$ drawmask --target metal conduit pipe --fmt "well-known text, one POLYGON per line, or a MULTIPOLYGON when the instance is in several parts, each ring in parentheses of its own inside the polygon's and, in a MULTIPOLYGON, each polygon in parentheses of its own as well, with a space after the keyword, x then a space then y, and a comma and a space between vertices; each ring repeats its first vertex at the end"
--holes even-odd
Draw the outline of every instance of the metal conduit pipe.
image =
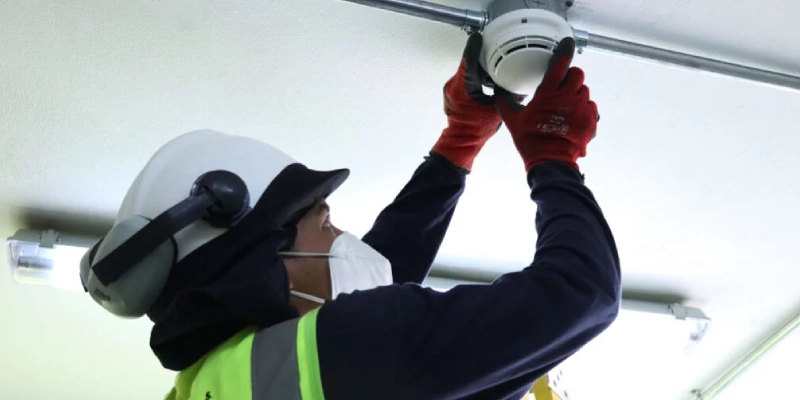
POLYGON ((776 72, 759 69, 717 60, 673 51, 589 33, 585 31, 575 30, 576 42, 579 48, 583 47, 593 50, 598 50, 656 62, 670 66, 676 66, 708 73, 716 74, 779 88, 785 88, 800 91, 800 77, 776 72))
MULTIPOLYGON (((576 28, 575 35, 578 49, 581 53, 584 48, 593 49, 655 62, 743 80, 777 88, 800 91, 800 77, 741 65, 640 44, 594 34, 576 28)), ((425 1, 413 0, 343 0, 351 2, 457 26, 467 31, 481 31, 490 21, 486 12, 445 6, 425 1)))
POLYGON ((344 0, 350 2, 385 10, 391 11, 456 26, 468 31, 471 30, 481 31, 485 25, 487 17, 485 11, 477 11, 446 6, 425 1, 415 0, 344 0))

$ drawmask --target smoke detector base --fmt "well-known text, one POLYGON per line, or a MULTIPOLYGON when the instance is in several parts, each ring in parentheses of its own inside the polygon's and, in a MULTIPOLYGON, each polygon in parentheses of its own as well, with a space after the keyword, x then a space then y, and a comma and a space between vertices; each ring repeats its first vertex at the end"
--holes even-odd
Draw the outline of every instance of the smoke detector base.
POLYGON ((518 9, 499 16, 487 25, 483 33, 484 42, 481 54, 481 64, 496 85, 517 94, 532 94, 540 84, 556 46, 565 38, 574 36, 573 29, 564 18, 553 12, 542 9, 518 9))

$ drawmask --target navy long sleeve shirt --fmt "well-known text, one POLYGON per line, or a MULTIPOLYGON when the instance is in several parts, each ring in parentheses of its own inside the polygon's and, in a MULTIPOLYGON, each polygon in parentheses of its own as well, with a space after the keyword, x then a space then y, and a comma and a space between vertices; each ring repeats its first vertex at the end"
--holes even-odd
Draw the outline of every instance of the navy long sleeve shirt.
POLYGON ((578 172, 561 162, 549 162, 533 168, 528 175, 531 197, 538 207, 535 222, 538 235, 533 263, 518 272, 505 274, 489 285, 459 285, 444 293, 419 286, 430 269, 464 187, 465 176, 444 159, 433 154, 418 169, 396 199, 381 214, 364 240, 392 262, 395 285, 342 295, 320 308, 317 325, 317 338, 321 377, 326 400, 389 399, 450 400, 462 399, 519 400, 533 382, 601 333, 617 316, 620 300, 620 268, 614 239, 597 203, 578 172))

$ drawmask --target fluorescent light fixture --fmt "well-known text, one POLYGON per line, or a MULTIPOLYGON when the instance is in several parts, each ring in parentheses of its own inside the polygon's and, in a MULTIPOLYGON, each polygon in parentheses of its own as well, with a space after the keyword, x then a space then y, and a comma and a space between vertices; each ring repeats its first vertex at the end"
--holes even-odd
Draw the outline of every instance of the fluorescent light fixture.
MULTIPOLYGON (((665 314, 623 309, 611 326, 549 373, 551 388, 565 398, 580 400, 585 399, 645 399, 649 393, 675 371, 679 371, 692 361, 692 351, 686 351, 697 344, 689 339, 692 329, 691 324, 665 314)), ((648 396, 664 399, 669 396, 659 392, 657 396, 648 396)))
POLYGON ((756 346, 748 351, 746 355, 731 366, 721 375, 704 388, 693 391, 695 400, 704 400, 769 399, 797 398, 800 392, 795 381, 796 372, 800 366, 797 356, 800 352, 800 333, 797 328, 800 327, 800 313, 791 319, 756 346))
POLYGON ((11 237, 7 239, 7 255, 13 278, 19 283, 45 285, 65 289, 84 291, 79 276, 80 260, 86 251, 98 239, 85 236, 62 234, 52 230, 43 231, 19 230, 11 237))
POLYGON ((714 386, 713 392, 697 393, 696 399, 701 400, 780 399, 790 399, 800 397, 800 389, 797 385, 797 372, 800 368, 800 361, 797 356, 800 352, 800 332, 795 331, 778 339, 767 348, 758 349, 750 364, 737 364, 730 371, 739 375, 729 374, 728 381, 721 381, 719 385, 714 386))
MULTIPOLYGON (((79 275, 80 261, 84 253, 99 239, 85 236, 66 234, 50 230, 44 231, 20 230, 7 240, 8 259, 14 279, 19 283, 34 284, 41 284, 68 289, 83 290, 79 275)), ((684 339, 690 348, 700 342, 709 326, 710 320, 701 310, 682 306, 678 304, 669 304, 623 299, 622 310, 650 315, 656 320, 669 326, 667 330, 684 339)), ((459 284, 484 284, 490 282, 479 282, 440 277, 434 275, 427 278, 423 284, 440 291, 445 291, 459 284)))
POLYGON ((674 331, 683 332, 683 336, 686 343, 685 351, 689 352, 702 341, 710 325, 710 318, 706 316, 702 310, 696 308, 686 307, 676 303, 667 304, 627 299, 623 299, 621 309, 632 313, 637 313, 655 315, 659 316, 659 320, 654 320, 653 323, 669 324, 674 331))
POLYGON ((426 286, 438 291, 443 292, 447 291, 457 285, 464 284, 473 283, 473 282, 458 280, 457 279, 445 278, 434 276, 429 276, 423 281, 423 286, 426 286))

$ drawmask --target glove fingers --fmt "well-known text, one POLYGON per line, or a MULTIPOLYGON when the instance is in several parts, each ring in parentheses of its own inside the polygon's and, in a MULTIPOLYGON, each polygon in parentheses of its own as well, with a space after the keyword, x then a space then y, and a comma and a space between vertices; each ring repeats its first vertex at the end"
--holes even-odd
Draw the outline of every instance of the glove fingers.
POLYGON ((483 43, 483 36, 479 33, 474 33, 469 35, 462 57, 465 60, 477 60, 479 57, 482 49, 483 43))
MULTIPOLYGON (((597 135, 597 122, 599 122, 600 118, 599 112, 597 104, 593 101, 589 100, 587 107, 590 111, 591 115, 596 116, 593 120, 594 121, 594 131, 591 136, 590 140, 594 139, 597 135)), ((587 89, 587 94, 588 92, 588 87, 587 89)))
POLYGON ((571 67, 568 71, 566 76, 561 86, 561 88, 569 92, 579 92, 582 87, 585 88, 584 84, 585 78, 585 74, 583 70, 577 67, 571 67))
POLYGON ((589 87, 584 85, 578 91, 578 95, 581 100, 585 100, 587 109, 589 112, 590 120, 593 121, 594 129, 595 129, 590 139, 588 140, 593 140, 596 136, 597 123, 600 121, 600 117, 597 105, 594 101, 591 100, 590 91, 589 87))
POLYGON ((564 38, 559 44, 549 62, 548 68, 544 76, 540 89, 551 90, 555 90, 559 88, 566 77, 575 51, 575 42, 573 38, 564 38))
POLYGON ((521 113, 526 108, 517 101, 518 96, 496 85, 495 92, 496 106, 503 120, 507 120, 512 118, 516 115, 521 113))
POLYGON ((593 119, 596 123, 600 119, 597 104, 593 101, 590 100, 587 106, 587 107, 590 111, 591 115, 595 116, 594 117, 593 119))
POLYGON ((589 86, 583 85, 577 90, 577 94, 580 100, 586 100, 583 102, 588 103, 591 99, 589 86))
POLYGON ((448 88, 451 82, 451 80, 450 79, 443 87, 443 95, 445 114, 449 117, 452 113, 452 103, 449 97, 448 92, 448 88))
POLYGON ((483 105, 494 105, 495 102, 493 97, 486 95, 483 91, 483 87, 481 81, 481 67, 479 61, 480 54, 483 43, 482 35, 475 33, 469 36, 463 57, 464 75, 464 83, 466 91, 470 98, 483 105))

